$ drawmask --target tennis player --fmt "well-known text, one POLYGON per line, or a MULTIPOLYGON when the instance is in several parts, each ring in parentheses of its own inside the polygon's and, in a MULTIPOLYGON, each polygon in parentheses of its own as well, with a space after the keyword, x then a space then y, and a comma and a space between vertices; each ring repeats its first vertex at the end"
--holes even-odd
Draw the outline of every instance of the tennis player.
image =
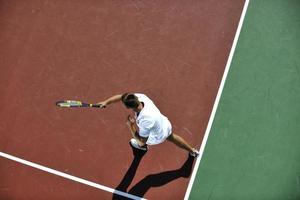
POLYGON ((168 118, 163 115, 155 105, 151 99, 144 94, 136 93, 126 93, 122 95, 116 95, 109 98, 104 101, 98 103, 101 107, 105 107, 110 104, 122 101, 125 106, 129 109, 133 110, 135 114, 134 116, 127 116, 127 124, 133 137, 130 141, 131 146, 140 150, 147 151, 148 149, 147 145, 154 145, 159 144, 167 140, 173 143, 179 147, 188 151, 190 155, 194 157, 198 157, 199 153, 196 149, 191 147, 185 140, 176 134, 172 132, 172 126, 168 118))

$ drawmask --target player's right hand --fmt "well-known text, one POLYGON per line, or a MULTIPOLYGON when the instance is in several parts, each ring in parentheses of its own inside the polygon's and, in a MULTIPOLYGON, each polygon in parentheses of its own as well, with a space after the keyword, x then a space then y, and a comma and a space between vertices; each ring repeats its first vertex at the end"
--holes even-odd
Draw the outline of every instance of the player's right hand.
POLYGON ((107 104, 104 100, 103 102, 98 102, 97 105, 100 105, 100 108, 106 108, 107 104))

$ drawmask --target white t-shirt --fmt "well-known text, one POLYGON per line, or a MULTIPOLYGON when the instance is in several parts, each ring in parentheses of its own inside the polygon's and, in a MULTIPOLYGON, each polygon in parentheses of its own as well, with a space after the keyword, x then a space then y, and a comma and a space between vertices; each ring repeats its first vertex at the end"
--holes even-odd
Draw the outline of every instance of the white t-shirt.
POLYGON ((136 119, 137 125, 139 129, 139 135, 142 137, 148 138, 146 144, 151 145, 153 145, 161 143, 172 133, 172 129, 171 124, 167 117, 164 116, 155 105, 152 100, 145 95, 143 94, 136 93, 135 95, 139 98, 137 99, 144 104, 144 106, 140 113, 136 114, 136 119))

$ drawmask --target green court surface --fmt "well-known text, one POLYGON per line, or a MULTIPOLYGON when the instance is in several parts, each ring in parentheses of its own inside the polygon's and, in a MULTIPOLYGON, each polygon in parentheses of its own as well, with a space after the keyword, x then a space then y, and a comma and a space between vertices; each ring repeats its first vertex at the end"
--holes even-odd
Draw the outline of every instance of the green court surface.
POLYGON ((249 4, 238 42, 218 107, 203 155, 189 199, 214 200, 300 200, 300 194, 300 0, 251 0, 249 4))

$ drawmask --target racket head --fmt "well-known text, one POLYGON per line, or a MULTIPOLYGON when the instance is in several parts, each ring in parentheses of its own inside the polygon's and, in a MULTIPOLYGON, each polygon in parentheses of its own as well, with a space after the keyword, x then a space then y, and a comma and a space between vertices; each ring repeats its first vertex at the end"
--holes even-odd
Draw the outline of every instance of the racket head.
POLYGON ((58 101, 54 104, 56 104, 56 106, 61 107, 82 107, 82 103, 81 101, 71 100, 61 100, 63 101, 58 101))

